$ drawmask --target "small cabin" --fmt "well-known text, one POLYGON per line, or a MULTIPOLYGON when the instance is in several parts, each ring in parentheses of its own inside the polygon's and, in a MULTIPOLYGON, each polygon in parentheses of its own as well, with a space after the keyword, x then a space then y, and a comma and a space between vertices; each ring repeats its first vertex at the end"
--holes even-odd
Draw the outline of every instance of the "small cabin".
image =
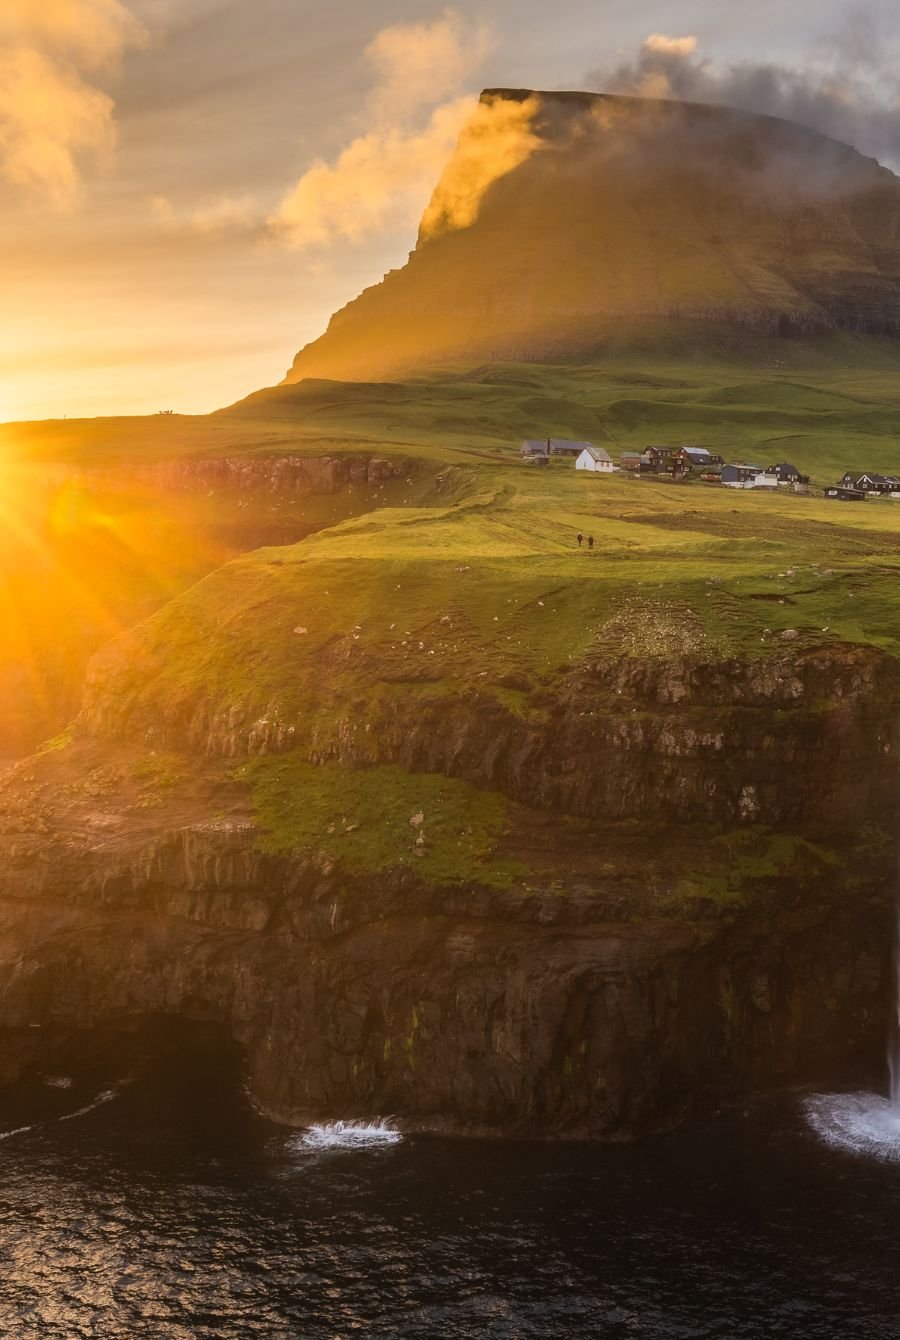
POLYGON ((845 487, 842 485, 837 485, 826 489, 824 496, 830 499, 844 501, 865 502, 867 497, 867 492, 864 490, 845 487))
POLYGON ((576 470, 597 473, 612 473, 614 468, 612 460, 605 449, 586 445, 574 463, 576 470))
POLYGON ((640 452, 632 451, 621 452, 619 463, 621 470, 636 473, 640 472, 644 459, 640 452))

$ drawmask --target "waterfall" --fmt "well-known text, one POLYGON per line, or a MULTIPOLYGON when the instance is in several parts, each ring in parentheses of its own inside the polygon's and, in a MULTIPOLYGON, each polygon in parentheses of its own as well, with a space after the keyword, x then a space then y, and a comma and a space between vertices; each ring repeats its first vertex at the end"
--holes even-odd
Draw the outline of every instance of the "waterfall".
POLYGON ((889 1096, 892 1106, 900 1109, 900 903, 898 903, 894 958, 894 1005, 888 1049, 888 1063, 890 1082, 889 1096))

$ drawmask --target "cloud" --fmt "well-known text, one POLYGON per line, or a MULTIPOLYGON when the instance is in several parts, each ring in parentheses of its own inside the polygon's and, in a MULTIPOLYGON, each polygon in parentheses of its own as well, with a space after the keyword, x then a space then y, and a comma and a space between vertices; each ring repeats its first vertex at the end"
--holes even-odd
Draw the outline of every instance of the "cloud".
POLYGON ((208 198, 192 209, 179 210, 169 197, 157 195, 147 198, 147 205, 150 215, 162 229, 174 234, 191 235, 212 238, 237 234, 258 236, 262 234, 264 220, 258 202, 251 196, 236 197, 223 195, 208 198))
POLYGON ((58 208, 69 208, 78 198, 83 162, 104 157, 115 143, 114 106, 110 96, 95 84, 98 75, 113 68, 127 47, 144 40, 143 28, 120 0, 3 0, 0 15, 0 174, 13 184, 37 192, 58 208))
POLYGON ((541 143, 533 128, 541 100, 536 96, 520 101, 497 98, 480 102, 467 118, 456 149, 450 158, 423 218, 421 233, 424 240, 443 232, 470 227, 477 219, 483 199, 489 187, 528 159, 541 143))
POLYGON ((805 124, 896 167, 900 166, 900 80, 894 72, 897 64, 887 42, 881 41, 864 15, 845 32, 821 42, 803 68, 768 62, 719 63, 701 52, 696 37, 655 34, 648 37, 631 60, 596 69, 587 76, 588 85, 606 92, 729 106, 746 111, 770 115, 805 124))
POLYGON ((433 213, 433 226, 466 226, 475 219, 479 201, 491 181, 520 162, 533 148, 521 113, 494 118, 494 109, 466 91, 491 48, 490 30, 482 23, 468 24, 451 9, 433 22, 394 26, 381 32, 364 52, 375 81, 364 110, 368 126, 332 161, 316 160, 287 195, 270 222, 273 232, 286 244, 300 248, 324 246, 341 241, 358 242, 373 234, 414 227, 428 204, 431 193, 465 129, 462 157, 455 173, 445 176, 442 202, 433 213), (490 128, 500 131, 492 159, 490 128))
POLYGON ((432 107, 458 95, 487 57, 493 41, 490 28, 484 23, 466 24, 459 14, 449 9, 435 22, 392 26, 379 33, 366 50, 365 57, 376 75, 377 84, 369 100, 370 110, 380 122, 404 121, 414 116, 424 107, 432 107))
POLYGON ((694 36, 674 37, 657 33, 651 35, 645 40, 644 47, 648 52, 684 57, 693 54, 698 48, 698 39, 694 36))

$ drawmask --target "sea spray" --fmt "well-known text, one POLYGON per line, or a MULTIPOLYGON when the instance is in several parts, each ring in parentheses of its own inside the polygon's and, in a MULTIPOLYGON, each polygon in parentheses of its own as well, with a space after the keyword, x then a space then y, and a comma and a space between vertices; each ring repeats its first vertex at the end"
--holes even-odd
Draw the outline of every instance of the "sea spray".
POLYGON ((900 1161, 900 903, 898 903, 894 951, 894 1004, 891 1013, 887 1056, 889 1076, 889 1097, 866 1092, 814 1096, 806 1100, 805 1111, 810 1124, 824 1142, 856 1154, 891 1161, 900 1161))
MULTIPOLYGON (((56 1122, 61 1123, 68 1122, 88 1115, 100 1107, 116 1099, 119 1095, 120 1089, 116 1087, 101 1091, 91 1102, 74 1111, 55 1118, 56 1122)), ((0 1141, 5 1141, 13 1137, 52 1123, 37 1123, 8 1130, 0 1133, 0 1141)))
POLYGON ((391 1123, 390 1119, 379 1118, 372 1121, 339 1121, 311 1126, 292 1141, 294 1149, 307 1150, 367 1149, 398 1144, 402 1139, 402 1135, 391 1123))

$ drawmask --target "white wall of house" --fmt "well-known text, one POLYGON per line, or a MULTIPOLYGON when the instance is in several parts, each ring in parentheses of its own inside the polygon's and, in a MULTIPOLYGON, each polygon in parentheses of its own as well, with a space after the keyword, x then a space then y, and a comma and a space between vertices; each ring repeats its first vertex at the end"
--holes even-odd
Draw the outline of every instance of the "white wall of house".
POLYGON ((613 462, 610 460, 603 460, 597 461, 589 452, 585 450, 577 458, 575 464, 577 470, 582 470, 597 473, 613 473, 613 462))

